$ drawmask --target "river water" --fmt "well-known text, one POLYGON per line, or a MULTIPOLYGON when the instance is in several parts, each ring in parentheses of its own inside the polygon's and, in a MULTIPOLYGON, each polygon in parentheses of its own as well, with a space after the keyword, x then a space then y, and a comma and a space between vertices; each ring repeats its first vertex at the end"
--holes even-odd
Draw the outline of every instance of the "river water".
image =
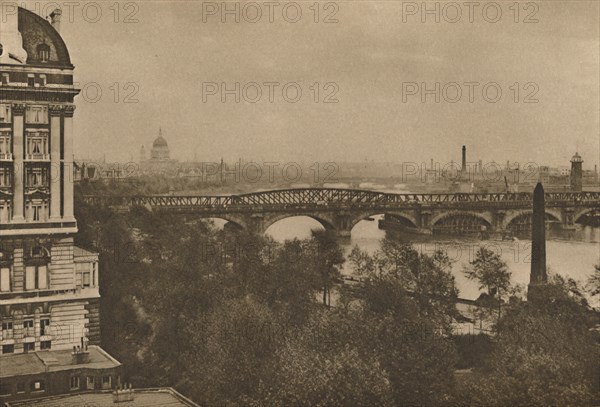
MULTIPOLYGON (((444 249, 453 261, 453 272, 461 298, 476 299, 480 293, 477 282, 467 280, 463 273, 463 269, 472 259, 477 248, 484 245, 500 254, 512 274, 513 283, 527 285, 529 280, 530 266, 531 240, 506 241, 494 240, 481 241, 473 239, 451 238, 442 238, 409 234, 395 233, 393 238, 412 243, 420 252, 431 253, 437 249, 444 249)), ((557 273, 584 283, 594 270, 594 265, 600 263, 600 228, 587 226, 582 228, 569 240, 558 237, 548 239, 546 246, 548 274, 557 273)), ((372 253, 380 247, 381 239, 385 238, 386 232, 378 228, 378 221, 383 215, 372 216, 373 221, 362 220, 353 228, 350 239, 342 239, 340 242, 347 255, 356 244, 362 249, 372 253)), ((311 229, 323 228, 317 221, 308 217, 299 216, 278 221, 267 229, 266 233, 279 242, 295 238, 301 239, 310 237, 311 229)), ((346 263, 343 269, 343 274, 353 274, 350 264, 346 263)))

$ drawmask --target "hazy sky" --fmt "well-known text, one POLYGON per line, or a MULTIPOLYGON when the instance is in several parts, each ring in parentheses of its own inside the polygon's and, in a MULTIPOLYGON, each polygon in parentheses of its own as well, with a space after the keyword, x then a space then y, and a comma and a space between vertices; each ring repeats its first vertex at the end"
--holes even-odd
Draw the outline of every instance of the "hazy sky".
MULTIPOLYGON (((72 14, 65 4, 61 30, 76 68, 76 80, 86 87, 87 97, 77 96, 75 155, 123 161, 138 158, 141 144, 149 148, 161 125, 175 159, 190 159, 195 155, 202 161, 246 159, 270 161, 300 160, 309 162, 378 160, 399 162, 460 159, 460 146, 466 143, 470 160, 528 162, 565 165, 576 150, 584 157, 584 169, 599 161, 599 3, 595 1, 551 1, 522 3, 517 17, 512 1, 498 1, 502 14, 494 24, 497 9, 485 1, 477 3, 470 23, 469 8, 459 1, 461 18, 455 22, 457 8, 440 1, 440 23, 431 14, 422 22, 421 1, 413 3, 417 8, 415 16, 406 1, 369 1, 319 2, 319 23, 315 23, 314 1, 298 1, 283 11, 284 1, 274 8, 273 22, 269 22, 269 9, 260 1, 262 16, 255 24, 245 20, 255 18, 257 8, 240 3, 240 23, 231 15, 222 23, 221 2, 179 1, 143 1, 136 8, 122 1, 116 18, 113 2, 78 2, 72 14), (255 104, 243 100, 237 104, 231 94, 223 104, 220 91, 203 99, 203 84, 211 82, 232 88, 254 82, 261 85, 262 95, 255 104), (303 96, 294 104, 283 99, 282 88, 285 83, 298 83, 303 96), (410 82, 432 89, 439 83, 439 104, 432 93, 422 104, 420 89, 411 88, 410 82), (493 99, 499 86, 503 96, 495 103, 484 100, 482 88, 486 83, 497 83, 487 88, 486 98, 493 99), (269 87, 264 82, 276 82, 272 104, 269 100, 269 87), (325 97, 335 90, 336 103, 323 103, 325 97), (203 14, 203 7, 217 7, 216 15, 203 14), (123 103, 126 96, 137 89, 133 103, 123 103), (98 86, 103 90, 99 101, 92 103, 98 86), (295 18, 298 7, 303 14, 297 23, 286 22, 295 18), (470 82, 475 82, 472 104, 469 99, 470 82), (459 84, 463 96, 458 96, 452 81, 459 84), (114 83, 121 89, 115 101, 114 83), (327 15, 338 23, 322 22, 327 15), (98 8, 103 14, 94 22, 98 8), (125 17, 138 22, 124 23, 125 17)), ((257 89, 247 86, 247 99, 255 98, 257 89)), ((295 87, 287 87, 287 97, 295 98, 295 87)), ((31 10, 36 3, 43 10, 44 2, 25 2, 31 10)), ((437 2, 426 2, 428 9, 435 9, 437 2)))

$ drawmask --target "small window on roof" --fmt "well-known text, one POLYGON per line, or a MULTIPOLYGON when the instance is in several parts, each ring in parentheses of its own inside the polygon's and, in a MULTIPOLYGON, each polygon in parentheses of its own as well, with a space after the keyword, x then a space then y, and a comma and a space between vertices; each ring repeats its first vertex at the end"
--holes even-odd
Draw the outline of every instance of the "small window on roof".
POLYGON ((48 62, 50 54, 50 48, 47 44, 43 43, 37 46, 37 55, 40 62, 48 62))

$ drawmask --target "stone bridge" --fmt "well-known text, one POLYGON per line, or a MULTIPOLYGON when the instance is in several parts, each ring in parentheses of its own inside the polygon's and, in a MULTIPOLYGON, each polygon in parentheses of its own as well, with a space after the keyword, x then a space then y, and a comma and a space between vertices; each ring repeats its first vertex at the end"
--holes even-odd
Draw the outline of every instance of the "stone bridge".
MULTIPOLYGON (((165 195, 139 196, 84 196, 84 202, 93 205, 105 205, 126 208, 134 206, 143 206, 154 211, 166 211, 184 214, 192 214, 204 218, 221 218, 238 227, 258 233, 264 233, 269 226, 278 221, 292 216, 307 216, 320 222, 325 229, 333 230, 340 236, 349 236, 353 227, 360 221, 374 215, 385 214, 387 219, 393 219, 405 226, 424 233, 430 233, 447 228, 478 227, 494 233, 528 227, 532 212, 532 193, 494 193, 486 194, 464 193, 430 194, 402 194, 386 193, 364 190, 321 188, 304 188, 267 191, 235 195, 211 196, 187 196, 165 195)), ((586 214, 600 215, 600 192, 563 192, 545 194, 547 220, 561 225, 565 228, 571 228, 586 214)))

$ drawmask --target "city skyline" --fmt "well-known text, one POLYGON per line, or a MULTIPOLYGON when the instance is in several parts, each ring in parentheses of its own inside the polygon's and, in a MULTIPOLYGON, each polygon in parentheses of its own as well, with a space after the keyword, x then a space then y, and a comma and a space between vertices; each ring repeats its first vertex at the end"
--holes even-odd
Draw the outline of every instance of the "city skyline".
MULTIPOLYGON (((141 145, 149 146, 161 126, 174 156, 186 161, 196 155, 199 161, 232 160, 243 157, 268 161, 361 162, 420 162, 457 160, 456 146, 469 145, 470 155, 484 161, 536 162, 551 166, 564 166, 576 151, 583 155, 587 169, 598 163, 599 140, 598 59, 598 4, 590 2, 544 3, 517 16, 506 6, 498 22, 488 22, 476 11, 471 24, 465 15, 456 23, 448 22, 450 11, 441 11, 439 24, 432 15, 423 23, 420 11, 413 15, 399 4, 386 2, 336 3, 336 9, 320 9, 319 23, 314 23, 314 12, 301 2, 303 19, 292 24, 275 11, 272 23, 264 19, 252 24, 240 10, 239 24, 230 15, 223 23, 220 10, 204 9, 198 4, 146 2, 133 7, 119 2, 119 13, 102 3, 97 23, 91 9, 64 7, 60 33, 71 46, 78 84, 84 91, 77 98, 78 115, 75 151, 76 156, 106 155, 119 162, 137 156, 141 145), (285 102, 278 90, 289 83, 297 83, 303 95, 298 103, 285 102), (503 95, 496 103, 485 101, 480 90, 491 83, 489 98, 497 88, 503 95), (270 82, 276 82, 273 104, 268 101, 270 82), (332 14, 337 23, 323 23, 324 16, 332 14), (255 104, 248 101, 257 98, 255 82, 263 93, 255 104), (523 22, 528 14, 534 14, 536 23, 523 22), (530 40, 525 45, 518 39, 526 34, 530 40), (455 104, 457 87, 463 94, 455 104), (473 104, 467 99, 473 85, 473 104), (438 85, 437 95, 426 93, 438 85), (239 82, 239 91, 227 95, 239 82), (322 103, 329 98, 338 103, 322 103), (487 143, 477 143, 484 136, 487 143)), ((43 13, 45 2, 23 2, 25 6, 43 13)))

